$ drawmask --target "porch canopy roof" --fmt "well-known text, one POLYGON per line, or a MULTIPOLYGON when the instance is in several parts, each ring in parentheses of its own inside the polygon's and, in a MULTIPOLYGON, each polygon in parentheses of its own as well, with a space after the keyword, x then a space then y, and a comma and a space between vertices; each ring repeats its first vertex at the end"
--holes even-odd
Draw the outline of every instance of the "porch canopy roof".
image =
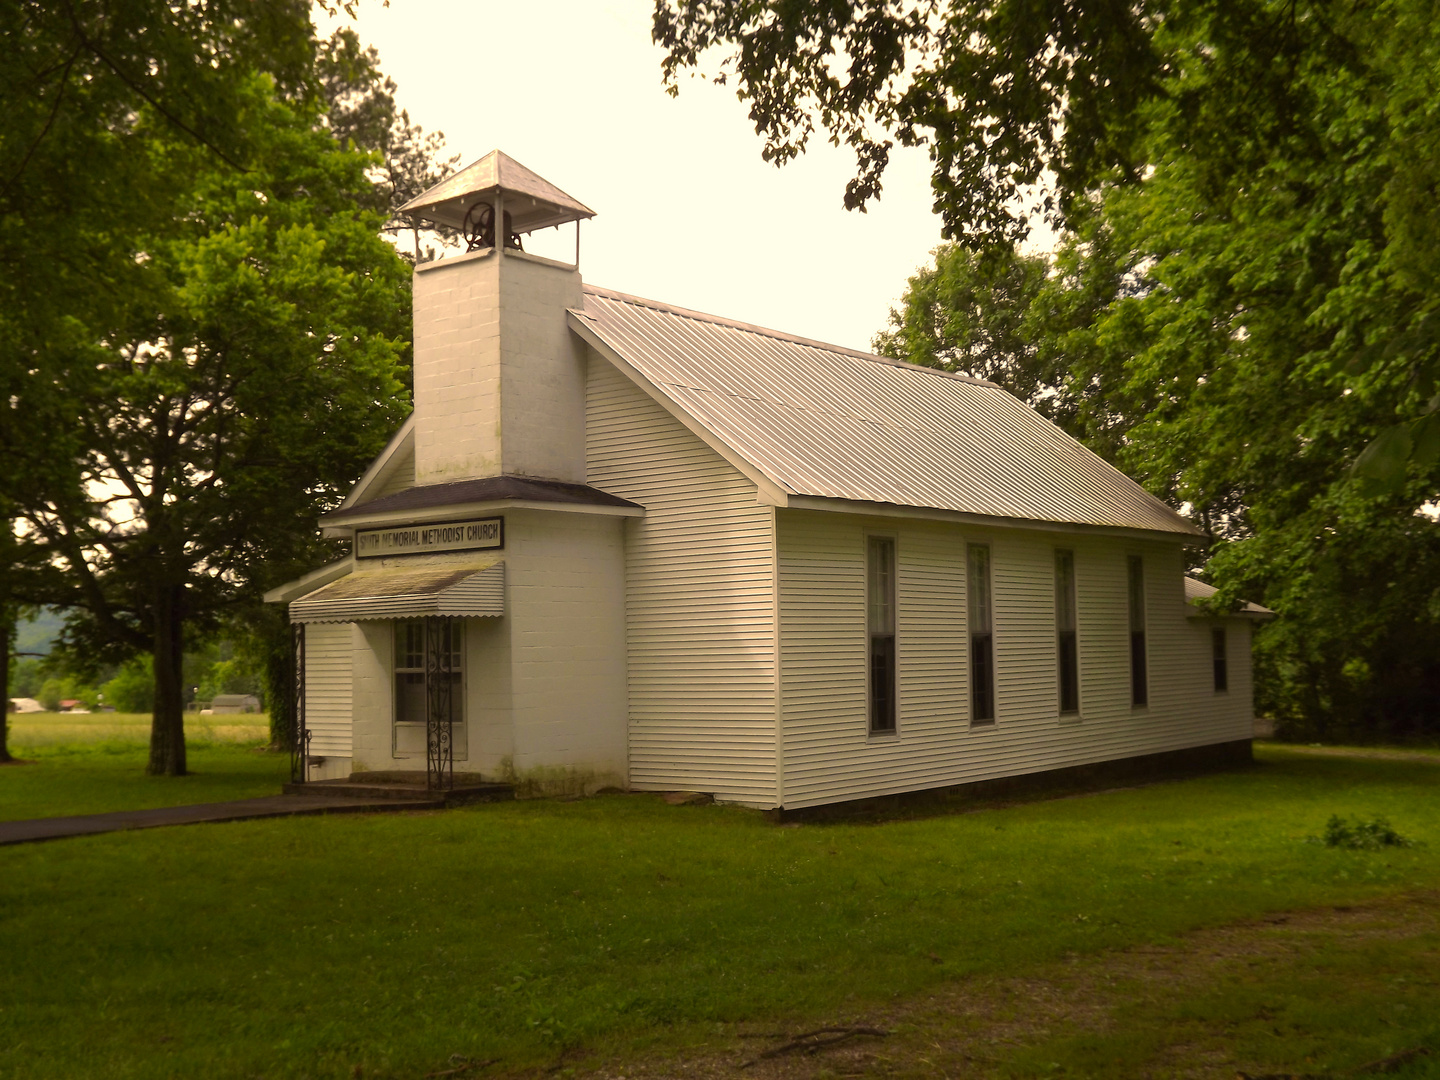
POLYGON ((291 623, 351 622, 426 617, 475 617, 504 615, 505 578, 503 560, 497 559, 465 566, 439 566, 369 570, 351 573, 288 604, 291 623))

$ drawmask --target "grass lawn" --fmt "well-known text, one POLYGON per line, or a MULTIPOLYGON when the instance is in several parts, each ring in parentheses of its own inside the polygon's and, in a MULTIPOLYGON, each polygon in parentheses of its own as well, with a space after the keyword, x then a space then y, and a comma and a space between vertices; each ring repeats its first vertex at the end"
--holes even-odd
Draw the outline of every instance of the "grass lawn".
MULTIPOLYGON (((895 1016, 907 1032, 923 1028, 921 1002, 993 985, 1038 1003, 1035 979, 1146 950, 1169 950, 1274 913, 1432 900, 1440 881, 1440 758, 1328 757, 1268 748, 1254 770, 1101 794, 890 824, 775 827, 736 807, 669 807, 650 795, 502 804, 438 813, 273 820, 134 832, 0 850, 0 1078, 100 1077, 421 1077, 496 1058, 496 1064, 455 1074, 488 1077, 559 1065, 561 1073, 686 1057, 737 1064, 727 1048, 748 1029, 798 1032, 846 1017, 895 1016), (1305 843, 1333 813, 1384 816, 1425 846, 1354 852, 1305 843)), ((1250 1062, 1316 1074, 1340 1071, 1411 1045, 1440 1046, 1435 933, 1400 915, 1406 934, 1340 937, 1333 952, 1254 945, 1265 964, 1234 969, 1177 962, 1178 970, 1212 975, 1147 996, 1125 993, 1127 976, 1095 978, 1113 994, 1122 1038, 1057 1023, 962 1057, 951 1075, 1145 1075, 1167 1030, 1276 1031, 1224 1044, 1250 1062), (1334 1007, 1294 996, 1324 986, 1334 1007)), ((877 1060, 861 1070, 873 1075, 926 1075, 930 1065, 877 1060)), ((1226 1062, 1192 1075, 1234 1076, 1236 1064, 1226 1062)))
POLYGON ((170 806, 277 794, 290 773, 287 755, 255 752, 268 739, 268 722, 265 716, 186 716, 187 754, 191 775, 181 778, 147 777, 144 772, 148 754, 150 715, 107 713, 85 714, 12 714, 8 744, 12 754, 28 763, 0 768, 0 821, 170 806))

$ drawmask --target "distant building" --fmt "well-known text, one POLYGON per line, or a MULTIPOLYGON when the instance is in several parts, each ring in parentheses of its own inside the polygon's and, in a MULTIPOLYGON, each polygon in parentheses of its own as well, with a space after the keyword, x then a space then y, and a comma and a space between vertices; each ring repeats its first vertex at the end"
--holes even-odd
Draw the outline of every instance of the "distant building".
POLYGON ((212 714, 240 714, 257 713, 261 711, 261 701, 257 695, 217 695, 212 701, 208 712, 212 714))
POLYGON ((34 698, 8 698, 8 711, 12 713, 36 713, 45 711, 44 706, 34 698))
POLYGON ((366 770, 427 772, 438 783, 453 770, 557 789, 689 789, 754 807, 797 808, 1157 754, 1192 753, 1212 761, 1248 758, 1253 723, 1249 631, 1263 608, 1211 617, 1189 600, 1185 550, 1208 542, 1195 526, 999 387, 583 284, 577 266, 522 252, 519 234, 593 216, 586 207, 497 151, 411 202, 407 213, 464 230, 471 250, 415 270, 415 411, 339 508, 322 519, 328 536, 352 540, 351 556, 271 593, 296 625, 312 780, 366 770))

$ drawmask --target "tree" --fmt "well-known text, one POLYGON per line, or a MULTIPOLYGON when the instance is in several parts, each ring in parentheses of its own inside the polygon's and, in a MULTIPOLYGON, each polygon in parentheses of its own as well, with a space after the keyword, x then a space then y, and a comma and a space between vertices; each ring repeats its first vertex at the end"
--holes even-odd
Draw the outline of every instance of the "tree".
MULTIPOLYGON (((1349 31, 1360 53, 1346 66, 1314 65, 1297 74, 1287 91, 1303 107, 1283 139, 1247 149, 1222 176, 1189 152, 1189 128, 1175 116, 1156 115, 1146 137, 1145 156, 1155 163, 1141 181, 1099 185, 1057 252, 1043 285, 1025 294, 989 287, 972 290, 983 324, 1016 326, 1019 349, 1066 357, 1059 397, 1081 403, 1067 425, 1172 504, 1186 509, 1220 540, 1204 569, 1219 587, 1221 607, 1247 596, 1284 614, 1258 638, 1259 703, 1296 736, 1400 737, 1435 731, 1433 702, 1440 687, 1440 590, 1436 588, 1440 527, 1422 508, 1440 492, 1440 467, 1420 453, 1402 459, 1381 484, 1352 483, 1354 464, 1406 415, 1422 431, 1436 355, 1432 321, 1437 292, 1391 214, 1403 132, 1405 84, 1392 59, 1412 46, 1392 41, 1391 31, 1367 24, 1349 31)), ((895 320, 905 325, 928 326, 933 289, 921 274, 895 320)))
POLYGON ((370 173, 374 191, 366 205, 387 214, 384 231, 392 236, 409 230, 415 233, 415 256, 420 254, 420 232, 442 242, 457 239, 458 231, 442 226, 422 230, 395 213, 400 207, 453 173, 461 158, 457 154, 444 159, 445 140, 443 132, 426 133, 396 102, 397 85, 381 71, 378 52, 372 47, 363 48, 354 30, 341 26, 324 45, 319 56, 318 77, 327 106, 327 125, 338 141, 375 153, 379 160, 370 173))
MULTIPOLYGON (((408 273, 374 237, 393 207, 436 180, 441 135, 427 135, 395 106, 393 85, 348 28, 317 44, 306 5, 290 0, 214 0, 178 7, 153 0, 67 1, 58 7, 24 0, 0 14, 7 110, 0 122, 0 256, 17 272, 0 282, 0 370, 11 407, 0 441, 53 471, 27 495, 23 541, 60 560, 26 588, 30 599, 81 606, 68 636, 72 663, 110 659, 152 646, 158 598, 143 596, 146 558, 176 579, 187 559, 196 577, 185 582, 183 632, 209 633, 218 623, 264 629, 280 695, 272 695, 272 716, 288 734, 288 624, 258 602, 262 589, 335 555, 313 528, 316 508, 353 476, 402 413, 409 333, 408 273), (230 552, 174 551, 186 509, 204 510, 180 475, 250 528, 230 552), (291 378, 285 391, 320 393, 309 413, 297 402, 253 392, 269 378, 291 378), (252 393, 227 398, 212 377, 239 358, 251 365, 236 376, 252 393), (152 417, 178 406, 209 411, 174 424, 168 447, 152 417), (294 440, 279 461, 255 461, 254 449, 277 435, 294 440), (104 209, 104 228, 77 210, 76 190, 104 209), (300 357, 318 352, 321 361, 305 380, 300 357), (296 316, 314 300, 314 320, 296 316), (282 497, 263 500, 269 482, 282 497)), ((161 644, 151 769, 184 770, 173 635, 161 644)))
MULTIPOLYGON (((0 8, 0 88, 7 106, 0 116, 0 400, 9 405, 0 434, 8 465, 0 474, 0 502, 22 502, 43 489, 74 513, 84 500, 75 463, 83 453, 70 420, 64 354, 76 340, 103 340, 144 298, 154 272, 139 258, 138 237, 156 235, 173 216, 175 191, 151 150, 157 124, 240 173, 250 152, 250 131, 236 121, 246 87, 258 71, 267 72, 281 95, 304 95, 311 80, 315 53, 308 4, 293 0, 212 0, 179 6, 160 0, 17 0, 0 8)), ((65 592, 43 566, 37 574, 17 575, 33 539, 7 515, 5 535, 18 537, 0 569, 0 638, 9 632, 16 599, 56 599, 65 592)))
POLYGON ((62 373, 78 434, 77 487, 45 493, 22 506, 26 521, 67 574, 63 600, 82 614, 66 628, 71 650, 116 659, 141 651, 154 654, 155 714, 149 769, 174 775, 185 772, 181 655, 186 631, 210 631, 225 610, 256 590, 269 561, 311 551, 314 515, 378 450, 405 412, 404 366, 408 356, 409 268, 378 235, 382 213, 363 209, 370 155, 338 145, 322 124, 323 104, 280 98, 270 77, 255 75, 236 119, 251 134, 256 151, 245 173, 235 170, 155 118, 140 119, 153 167, 173 193, 175 215, 134 240, 145 286, 103 335, 94 325, 77 326, 50 358, 50 370, 62 373))
POLYGON ((1350 142, 1354 165, 1369 172, 1382 227, 1374 240, 1388 273, 1409 279, 1414 304, 1385 335, 1355 343, 1342 364, 1407 364, 1416 392, 1354 465, 1354 475, 1394 492, 1412 464, 1422 470, 1440 458, 1440 362, 1437 358, 1434 191, 1440 182, 1440 115, 1431 106, 1440 90, 1440 44, 1431 6, 1418 0, 1385 0, 1352 6, 1333 0, 1007 0, 901 4, 871 0, 806 5, 772 0, 656 0, 653 37, 665 49, 664 78, 675 93, 680 72, 718 61, 717 81, 735 80, 769 159, 782 164, 801 152, 817 129, 854 150, 858 167, 844 194, 846 206, 861 209, 880 192, 893 142, 930 148, 935 203, 948 236, 974 249, 1004 247, 1024 237, 1036 212, 1071 230, 1083 227, 1101 190, 1143 188, 1157 169, 1183 162, 1200 203, 1223 211, 1240 175, 1263 183, 1276 160, 1312 157, 1326 142, 1313 110, 1334 117, 1335 93, 1372 112, 1368 139, 1350 142))

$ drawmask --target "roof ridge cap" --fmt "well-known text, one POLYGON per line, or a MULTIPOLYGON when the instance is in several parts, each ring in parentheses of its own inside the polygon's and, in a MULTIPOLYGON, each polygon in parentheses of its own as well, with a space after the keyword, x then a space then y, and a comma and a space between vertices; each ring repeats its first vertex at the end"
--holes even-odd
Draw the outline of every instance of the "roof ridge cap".
POLYGON ((769 328, 641 297, 616 290, 584 283, 583 292, 681 317, 728 327, 877 364, 909 370, 971 384, 1002 389, 997 383, 972 376, 914 364, 769 328))

